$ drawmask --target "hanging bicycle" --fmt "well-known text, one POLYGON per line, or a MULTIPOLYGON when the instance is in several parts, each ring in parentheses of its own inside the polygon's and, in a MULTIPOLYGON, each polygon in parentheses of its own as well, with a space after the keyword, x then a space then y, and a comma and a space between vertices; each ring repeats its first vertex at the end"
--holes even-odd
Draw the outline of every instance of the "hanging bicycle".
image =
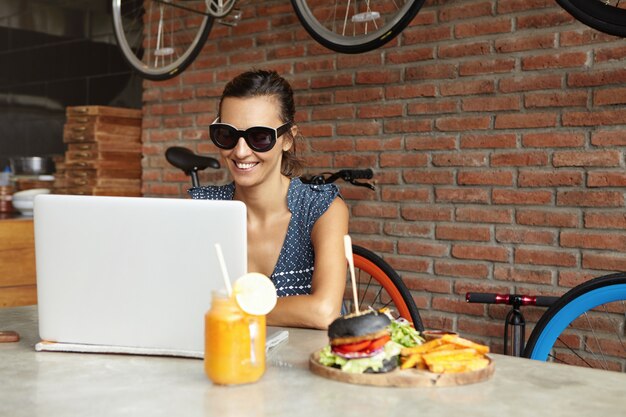
MULTIPOLYGON (((176 76, 192 63, 202 49, 216 19, 227 25, 236 25, 242 14, 234 8, 237 0, 112 0, 112 8, 114 32, 119 46, 126 61, 145 78, 153 80, 164 80, 176 76)), ((366 52, 380 47, 398 35, 411 21, 423 4, 423 0, 290 0, 301 24, 317 42, 334 51, 348 54, 366 52)))

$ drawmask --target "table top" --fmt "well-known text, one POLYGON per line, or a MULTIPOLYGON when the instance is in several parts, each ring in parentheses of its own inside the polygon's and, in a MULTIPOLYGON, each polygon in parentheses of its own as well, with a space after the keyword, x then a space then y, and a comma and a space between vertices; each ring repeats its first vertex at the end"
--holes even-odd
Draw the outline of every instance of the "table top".
POLYGON ((456 387, 422 388, 398 388, 355 385, 329 380, 313 374, 308 369, 308 356, 328 342, 325 332, 305 329, 289 329, 289 340, 269 354, 267 371, 258 383, 227 387, 214 385, 205 377, 201 360, 193 359, 123 355, 49 352, 36 352, 33 347, 38 341, 36 306, 0 309, 0 330, 17 330, 22 337, 20 342, 0 344, 0 416, 93 416, 218 416, 222 417, 239 416, 342 416, 458 416, 472 415, 489 416, 623 416, 626 408, 626 374, 566 366, 492 354, 496 368, 493 377, 484 382, 456 387))

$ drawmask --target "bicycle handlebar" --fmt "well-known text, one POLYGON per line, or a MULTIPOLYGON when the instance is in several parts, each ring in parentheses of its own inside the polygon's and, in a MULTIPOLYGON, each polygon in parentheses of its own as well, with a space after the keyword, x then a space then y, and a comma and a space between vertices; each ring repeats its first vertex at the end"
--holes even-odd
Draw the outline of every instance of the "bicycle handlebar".
POLYGON ((343 169, 333 173, 328 172, 313 176, 309 178, 303 178, 303 182, 317 185, 334 183, 337 179, 341 179, 354 185, 367 187, 373 190, 376 189, 371 183, 355 181, 358 179, 371 179, 373 176, 373 170, 369 169, 343 169))
POLYGON ((555 303, 560 297, 548 296, 533 296, 513 294, 481 293, 475 292, 466 292, 466 302, 472 303, 495 304, 517 305, 522 306, 537 306, 548 307, 555 303))

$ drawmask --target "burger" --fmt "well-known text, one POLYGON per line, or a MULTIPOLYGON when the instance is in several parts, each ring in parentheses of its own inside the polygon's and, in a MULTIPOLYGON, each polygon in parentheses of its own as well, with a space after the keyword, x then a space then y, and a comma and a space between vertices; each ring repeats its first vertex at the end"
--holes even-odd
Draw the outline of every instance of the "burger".
POLYGON ((391 329, 392 321, 384 312, 374 311, 370 311, 363 313, 357 313, 343 316, 332 322, 328 329, 329 343, 320 353, 320 362, 324 365, 339 368, 343 371, 353 373, 379 373, 390 372, 398 366, 400 352, 403 346, 393 341, 391 329))

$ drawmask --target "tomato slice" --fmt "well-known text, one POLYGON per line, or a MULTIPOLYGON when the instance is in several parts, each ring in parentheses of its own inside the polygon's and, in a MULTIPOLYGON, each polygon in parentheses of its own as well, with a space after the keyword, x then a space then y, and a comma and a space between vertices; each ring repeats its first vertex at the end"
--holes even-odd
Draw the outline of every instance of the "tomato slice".
POLYGON ((372 341, 371 342, 367 347, 367 351, 373 351, 382 347, 383 346, 391 339, 389 335, 386 335, 372 341))
POLYGON ((341 353, 355 352, 360 351, 364 349, 370 345, 371 341, 370 340, 367 340, 363 341, 354 343, 346 344, 335 346, 332 347, 332 350, 341 353))

